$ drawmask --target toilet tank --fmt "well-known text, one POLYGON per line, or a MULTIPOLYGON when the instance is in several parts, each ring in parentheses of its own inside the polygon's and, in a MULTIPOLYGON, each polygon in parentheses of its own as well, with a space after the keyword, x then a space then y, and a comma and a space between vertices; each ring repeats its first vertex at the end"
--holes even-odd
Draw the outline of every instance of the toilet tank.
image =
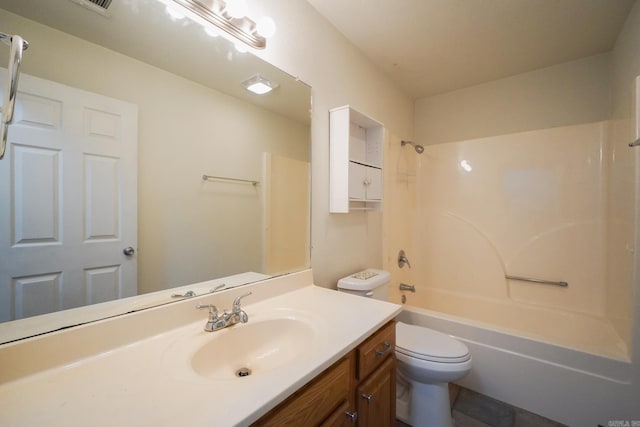
POLYGON ((339 291, 376 299, 386 301, 390 282, 390 275, 388 271, 373 269, 366 269, 343 278, 338 281, 337 287, 339 291))

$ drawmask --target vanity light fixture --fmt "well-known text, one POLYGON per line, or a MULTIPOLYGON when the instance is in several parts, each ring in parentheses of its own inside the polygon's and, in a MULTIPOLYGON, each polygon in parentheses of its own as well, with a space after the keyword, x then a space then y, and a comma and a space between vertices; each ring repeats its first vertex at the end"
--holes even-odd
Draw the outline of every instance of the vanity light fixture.
POLYGON ((275 32, 275 24, 271 18, 267 17, 260 18, 257 23, 247 16, 247 8, 245 0, 160 0, 169 8, 176 5, 180 5, 190 12, 189 17, 193 20, 203 25, 210 24, 214 25, 226 33, 254 48, 258 49, 262 49, 266 47, 266 38, 272 36, 275 32))
POLYGON ((268 93, 280 86, 276 83, 272 82, 258 74, 243 82, 242 81, 242 85, 248 90, 256 94, 261 95, 268 93))

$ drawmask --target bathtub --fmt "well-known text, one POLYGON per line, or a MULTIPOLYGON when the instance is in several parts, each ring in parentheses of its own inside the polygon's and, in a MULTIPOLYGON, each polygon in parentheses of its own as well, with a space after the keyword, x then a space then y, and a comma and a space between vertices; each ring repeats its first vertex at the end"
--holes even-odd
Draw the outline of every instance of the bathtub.
POLYGON ((613 420, 640 420, 637 407, 637 388, 632 385, 633 367, 629 361, 572 348, 545 340, 528 337, 478 321, 405 304, 403 312, 398 317, 399 321, 431 328, 448 334, 464 342, 472 353, 473 363, 472 372, 457 384, 491 397, 571 426, 606 426, 613 420))

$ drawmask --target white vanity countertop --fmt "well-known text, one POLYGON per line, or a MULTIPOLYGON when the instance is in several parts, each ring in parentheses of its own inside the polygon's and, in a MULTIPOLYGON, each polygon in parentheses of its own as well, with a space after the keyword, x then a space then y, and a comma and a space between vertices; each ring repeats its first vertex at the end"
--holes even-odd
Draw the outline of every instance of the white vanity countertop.
MULTIPOLYGON (((248 377, 214 381, 200 376, 191 369, 187 356, 193 352, 193 343, 202 343, 222 331, 207 333, 202 330, 207 318, 203 312, 200 320, 106 351, 11 381, 0 385, 0 425, 23 426, 85 425, 222 426, 248 425, 351 350, 377 329, 402 311, 398 305, 350 295, 312 285, 308 285, 252 304, 243 304, 251 322, 258 322, 264 312, 276 312, 295 317, 300 315, 317 323, 317 337, 313 346, 304 357, 282 369, 257 373, 248 377)), ((6 358, 2 370, 14 368, 6 365, 6 358)))

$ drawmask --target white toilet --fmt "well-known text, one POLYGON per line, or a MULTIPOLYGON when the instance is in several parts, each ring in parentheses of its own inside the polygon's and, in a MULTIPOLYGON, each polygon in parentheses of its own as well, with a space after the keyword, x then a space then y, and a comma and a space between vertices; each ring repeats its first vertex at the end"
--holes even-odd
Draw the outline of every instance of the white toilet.
MULTIPOLYGON (((447 335, 428 328, 396 322, 396 347, 395 352, 398 370, 397 399, 397 418, 415 427, 452 427, 448 387, 448 383, 463 378, 471 370, 471 356, 467 347, 461 342, 447 335)), ((339 291, 386 301, 390 282, 390 273, 381 270, 369 269, 338 280, 339 291)))

